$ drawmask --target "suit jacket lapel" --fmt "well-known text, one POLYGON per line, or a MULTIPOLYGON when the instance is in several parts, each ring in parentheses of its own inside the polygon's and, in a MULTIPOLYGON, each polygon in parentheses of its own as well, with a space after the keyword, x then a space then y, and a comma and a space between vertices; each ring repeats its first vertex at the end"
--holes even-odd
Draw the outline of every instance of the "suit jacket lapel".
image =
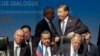
POLYGON ((47 21, 44 19, 43 19, 46 25, 49 27, 47 21))
POLYGON ((69 44, 69 48, 68 49, 69 51, 68 56, 70 56, 71 46, 71 44, 69 44))
POLYGON ((10 55, 13 56, 14 56, 14 42, 11 43, 11 49, 12 47, 10 55))
POLYGON ((45 19, 43 19, 45 24, 47 27, 47 29, 48 27, 50 32, 50 29, 48 23, 45 19))
POLYGON ((53 56, 53 51, 51 46, 50 45, 51 56, 53 56))
POLYGON ((61 29, 61 21, 59 19, 57 27, 58 31, 57 29, 59 35, 62 36, 63 36, 61 29))
POLYGON ((10 48, 9 46, 10 50, 10 56, 14 56, 14 42, 12 42, 14 41, 10 42, 10 48))
POLYGON ((20 54, 20 56, 24 56, 26 49, 27 48, 21 47, 20 54))
POLYGON ((93 49, 91 42, 90 45, 90 54, 93 54, 94 53, 94 49, 93 51, 94 47, 93 49))
POLYGON ((72 21, 70 17, 69 15, 67 23, 65 30, 65 34, 64 35, 66 36, 68 32, 68 28, 69 28, 72 21))

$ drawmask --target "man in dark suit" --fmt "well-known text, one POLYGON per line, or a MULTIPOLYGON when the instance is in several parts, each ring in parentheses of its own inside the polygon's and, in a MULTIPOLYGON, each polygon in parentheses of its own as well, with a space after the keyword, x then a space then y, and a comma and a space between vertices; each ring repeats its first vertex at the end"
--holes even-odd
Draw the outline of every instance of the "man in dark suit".
POLYGON ((14 35, 14 41, 10 42, 10 56, 30 56, 31 55, 30 50, 28 46, 24 44, 22 44, 22 39, 20 38, 23 38, 24 34, 24 32, 20 29, 16 30, 16 31, 14 35))
POLYGON ((81 35, 80 34, 76 34, 76 32, 71 40, 71 43, 67 43, 62 45, 62 46, 59 50, 58 55, 71 56, 82 56, 83 54, 83 50, 81 46, 81 35))
POLYGON ((51 39, 50 35, 51 37, 51 35, 49 31, 43 31, 41 34, 41 39, 37 48, 36 53, 37 56, 51 56, 55 55, 58 50, 58 47, 56 46, 52 46, 50 45, 51 39))
POLYGON ((98 47, 95 45, 91 43, 90 42, 91 36, 90 32, 86 32, 85 34, 85 38, 83 39, 85 39, 84 43, 85 41, 84 46, 84 56, 99 56, 99 54, 98 47))
POLYGON ((23 31, 24 32, 23 43, 29 46, 31 54, 31 56, 32 56, 32 55, 33 51, 32 53, 34 47, 33 44, 34 46, 33 40, 33 36, 31 34, 31 27, 27 25, 23 25, 21 28, 23 31))
POLYGON ((45 30, 49 31, 52 37, 55 37, 55 32, 56 34, 54 26, 52 22, 52 20, 54 16, 54 11, 52 7, 46 7, 43 12, 44 16, 42 20, 36 25, 35 33, 34 38, 35 36, 34 40, 36 44, 36 47, 39 42, 40 40, 41 33, 45 30))
MULTIPOLYGON (((59 37, 66 36, 70 37, 75 33, 83 34, 84 33, 88 30, 87 26, 84 25, 81 21, 82 20, 80 20, 75 17, 70 16, 69 13, 69 9, 67 5, 63 4, 59 5, 57 10, 57 14, 59 18, 57 22, 56 20, 55 26, 57 33, 57 34, 59 37)), ((66 42, 64 43, 69 42, 69 39, 63 41, 66 42)))

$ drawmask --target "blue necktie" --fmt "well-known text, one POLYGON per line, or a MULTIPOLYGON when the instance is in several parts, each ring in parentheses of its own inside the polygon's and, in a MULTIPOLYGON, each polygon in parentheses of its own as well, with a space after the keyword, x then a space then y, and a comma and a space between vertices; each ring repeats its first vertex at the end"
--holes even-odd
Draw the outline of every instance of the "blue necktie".
POLYGON ((46 46, 45 55, 46 56, 48 56, 48 53, 47 48, 46 46))
POLYGON ((61 29, 64 36, 65 30, 65 22, 63 20, 62 24, 62 28, 61 29))

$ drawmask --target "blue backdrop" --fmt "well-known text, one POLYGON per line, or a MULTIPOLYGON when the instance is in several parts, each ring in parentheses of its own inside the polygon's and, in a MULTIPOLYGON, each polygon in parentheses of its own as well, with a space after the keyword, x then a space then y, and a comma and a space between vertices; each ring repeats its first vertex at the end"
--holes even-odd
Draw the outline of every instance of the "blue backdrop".
MULTIPOLYGON (((30 26, 31 26, 32 30, 32 35, 34 35, 35 25, 36 27, 37 22, 39 22, 43 17, 43 12, 42 14, 43 9, 47 6, 50 6, 54 8, 56 12, 57 5, 64 3, 64 4, 68 4, 70 9, 70 14, 79 18, 83 21, 84 24, 88 26, 90 31, 92 35, 92 37, 91 42, 95 44, 97 43, 99 29, 100 19, 100 0, 15 0, 17 1, 13 0, 0 0, 0 36, 8 36, 9 38, 9 40, 13 40, 13 35, 16 29, 20 28, 22 25, 26 24, 30 26)), ((56 18, 57 20, 57 17, 55 16, 54 22, 56 18)), ((56 15, 56 13, 54 14, 56 15)))

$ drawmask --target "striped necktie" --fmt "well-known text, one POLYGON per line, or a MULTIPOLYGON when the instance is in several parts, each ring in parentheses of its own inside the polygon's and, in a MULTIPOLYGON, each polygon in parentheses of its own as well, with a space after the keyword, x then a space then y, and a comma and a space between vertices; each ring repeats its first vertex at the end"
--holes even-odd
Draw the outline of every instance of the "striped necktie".
POLYGON ((17 55, 18 51, 17 53, 18 47, 17 45, 15 48, 15 51, 14 55, 17 56, 17 55))

